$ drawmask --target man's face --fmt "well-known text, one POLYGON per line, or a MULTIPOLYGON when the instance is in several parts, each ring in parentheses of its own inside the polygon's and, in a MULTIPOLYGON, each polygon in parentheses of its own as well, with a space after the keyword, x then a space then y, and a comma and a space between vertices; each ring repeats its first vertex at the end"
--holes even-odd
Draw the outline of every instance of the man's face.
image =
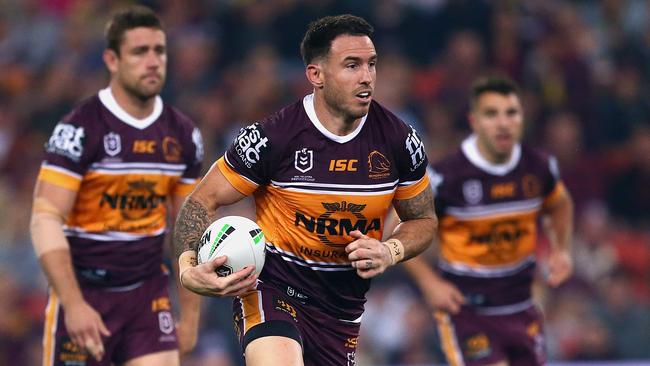
POLYGON ((359 119, 368 113, 376 80, 376 65, 377 55, 373 44, 369 37, 363 36, 341 35, 333 40, 329 54, 322 62, 323 70, 323 92, 325 100, 329 107, 337 111, 347 119, 359 119))
POLYGON ((509 158, 515 144, 518 143, 522 135, 523 125, 523 113, 521 104, 519 98, 516 94, 512 93, 506 95, 488 91, 483 93, 478 97, 470 114, 470 121, 473 131, 478 137, 479 150, 487 160, 497 163, 504 162, 509 158))
POLYGON ((120 48, 120 53, 108 67, 121 86, 129 93, 142 100, 147 100, 159 94, 164 84, 166 73, 167 56, 166 51, 166 37, 162 30, 154 28, 138 27, 125 32, 120 48))

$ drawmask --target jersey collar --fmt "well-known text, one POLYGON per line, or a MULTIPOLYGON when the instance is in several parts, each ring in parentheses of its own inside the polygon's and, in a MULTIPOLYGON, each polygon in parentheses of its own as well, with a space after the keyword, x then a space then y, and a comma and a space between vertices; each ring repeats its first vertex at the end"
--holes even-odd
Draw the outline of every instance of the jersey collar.
POLYGON ((113 95, 110 87, 108 87, 99 91, 98 95, 101 102, 113 115, 123 122, 133 127, 143 130, 149 126, 159 118, 162 113, 163 107, 162 99, 158 96, 155 97, 154 107, 152 113, 148 116, 142 119, 138 119, 132 116, 127 112, 118 104, 113 95))
POLYGON ((470 162, 478 168, 488 173, 499 176, 505 175, 512 171, 516 167, 520 160, 521 156, 521 144, 515 144, 509 161, 501 164, 494 164, 485 159, 480 153, 477 144, 477 136, 473 133, 463 141, 461 145, 461 150, 470 162))
POLYGON ((314 126, 325 136, 331 140, 337 142, 341 144, 345 143, 351 140, 357 136, 360 132, 364 125, 368 115, 363 116, 360 123, 356 129, 350 133, 344 136, 340 136, 333 133, 326 129, 324 125, 320 122, 316 114, 314 106, 314 93, 307 95, 303 98, 303 106, 309 118, 314 126))

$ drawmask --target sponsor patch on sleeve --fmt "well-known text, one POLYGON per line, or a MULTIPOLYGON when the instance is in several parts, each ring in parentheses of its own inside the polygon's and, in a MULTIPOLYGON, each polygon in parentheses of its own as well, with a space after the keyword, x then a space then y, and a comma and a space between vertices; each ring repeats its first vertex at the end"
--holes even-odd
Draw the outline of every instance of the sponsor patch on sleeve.
POLYGON ((268 149, 268 138, 264 135, 262 130, 259 127, 259 123, 256 123, 241 129, 234 141, 234 150, 246 167, 250 168, 261 160, 261 157, 264 151, 268 149))
POLYGON ((64 156, 78 163, 83 153, 84 147, 85 132, 83 127, 78 127, 71 124, 59 123, 55 128, 51 136, 45 146, 47 152, 64 156))

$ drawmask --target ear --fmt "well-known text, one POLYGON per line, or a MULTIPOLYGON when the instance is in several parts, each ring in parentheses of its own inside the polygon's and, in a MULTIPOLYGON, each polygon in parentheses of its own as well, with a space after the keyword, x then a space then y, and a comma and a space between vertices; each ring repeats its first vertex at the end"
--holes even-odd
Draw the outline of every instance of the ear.
POLYGON ((117 73, 118 69, 119 56, 118 56, 114 50, 110 49, 105 49, 103 53, 103 60, 111 74, 113 74, 117 73))
POLYGON ((322 66, 319 64, 309 64, 306 68, 305 73, 308 80, 313 86, 314 88, 318 89, 322 89, 324 82, 322 66))
POLYGON ((467 117, 469 124, 473 131, 476 122, 476 118, 473 110, 471 108, 470 110, 467 114, 467 117))

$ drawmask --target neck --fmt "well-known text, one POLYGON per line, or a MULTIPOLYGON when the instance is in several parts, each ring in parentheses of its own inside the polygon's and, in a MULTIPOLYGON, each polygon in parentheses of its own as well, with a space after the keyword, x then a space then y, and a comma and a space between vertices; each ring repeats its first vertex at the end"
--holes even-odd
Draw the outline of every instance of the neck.
POLYGON ((481 143, 480 139, 477 139, 477 147, 480 155, 489 162, 495 164, 502 164, 507 163, 510 159, 512 155, 512 149, 506 153, 502 154, 492 151, 488 147, 481 143))
POLYGON ((328 105, 323 95, 316 90, 314 93, 314 108, 319 121, 329 131, 338 136, 344 136, 354 131, 359 125, 361 121, 361 118, 354 118, 345 114, 340 110, 328 105))
POLYGON ((132 94, 115 82, 111 82, 110 85, 112 94, 119 106, 130 115, 138 119, 142 119, 147 117, 153 113, 155 102, 155 96, 144 100, 132 94))

